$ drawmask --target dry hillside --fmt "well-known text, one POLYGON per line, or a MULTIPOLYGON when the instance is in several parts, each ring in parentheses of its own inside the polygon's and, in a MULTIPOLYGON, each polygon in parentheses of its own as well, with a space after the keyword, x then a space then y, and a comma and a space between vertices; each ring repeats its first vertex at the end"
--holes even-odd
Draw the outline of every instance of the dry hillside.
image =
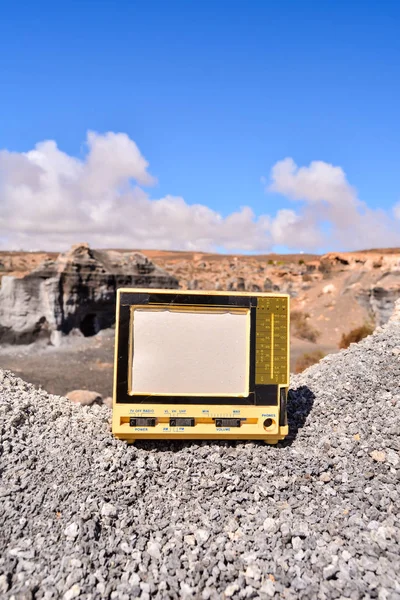
MULTIPOLYGON (((381 249, 349 253, 330 253, 322 256, 301 254, 283 255, 227 255, 193 252, 146 250, 141 251, 156 264, 178 279, 181 287, 188 289, 210 289, 246 291, 278 291, 290 294, 292 311, 291 348, 291 369, 295 370, 297 361, 306 354, 311 355, 311 362, 319 359, 321 355, 337 351, 343 335, 366 324, 373 327, 386 322, 400 293, 400 249, 381 249)), ((1 349, 1 366, 15 370, 30 381, 44 384, 53 392, 65 394, 68 390, 68 382, 56 375, 61 351, 66 365, 71 364, 76 379, 73 386, 93 387, 97 381, 101 392, 109 395, 112 372, 113 341, 111 332, 101 338, 77 340, 62 350, 49 348, 33 353, 25 349, 1 349), (84 365, 75 365, 77 359, 81 360, 86 357, 84 365)), ((54 259, 58 254, 15 252, 0 252, 0 274, 22 276, 36 267, 47 257, 54 259)), ((133 251, 117 250, 123 254, 133 251)))

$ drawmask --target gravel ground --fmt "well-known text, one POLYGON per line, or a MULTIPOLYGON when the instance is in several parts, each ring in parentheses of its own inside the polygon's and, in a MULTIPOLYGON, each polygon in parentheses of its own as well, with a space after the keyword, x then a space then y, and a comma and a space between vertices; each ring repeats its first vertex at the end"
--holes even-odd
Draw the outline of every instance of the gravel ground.
POLYGON ((400 323, 394 322, 359 344, 328 358, 293 379, 289 408, 290 438, 274 448, 260 443, 166 442, 142 443, 129 447, 111 437, 108 408, 75 406, 63 399, 38 390, 7 372, 0 372, 0 597, 18 600, 108 598, 112 599, 187 598, 211 599, 232 598, 303 598, 400 599, 399 457, 400 409, 400 323))

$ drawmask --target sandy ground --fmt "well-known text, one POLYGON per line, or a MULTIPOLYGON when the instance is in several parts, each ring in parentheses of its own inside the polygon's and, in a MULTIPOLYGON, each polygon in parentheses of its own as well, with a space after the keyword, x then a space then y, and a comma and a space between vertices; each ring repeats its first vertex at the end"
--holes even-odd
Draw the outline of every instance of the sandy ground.
POLYGON ((0 347, 0 364, 1 368, 10 370, 25 380, 54 394, 64 395, 74 389, 89 389, 97 391, 105 397, 112 395, 113 362, 114 358, 114 329, 101 331, 97 336, 86 338, 68 338, 58 347, 38 343, 27 346, 6 346, 0 347))
MULTIPOLYGON (((114 329, 110 329, 100 332, 97 336, 87 338, 71 336, 65 339, 59 347, 38 343, 26 346, 0 346, 0 368, 11 370, 23 379, 54 394, 63 395, 74 389, 87 389, 96 391, 106 397, 112 395, 113 366, 114 356, 114 329)), ((302 340, 292 339, 291 352, 291 370, 293 371, 297 358, 304 353, 320 349, 326 354, 337 351, 333 345, 326 345, 322 346, 302 340)))

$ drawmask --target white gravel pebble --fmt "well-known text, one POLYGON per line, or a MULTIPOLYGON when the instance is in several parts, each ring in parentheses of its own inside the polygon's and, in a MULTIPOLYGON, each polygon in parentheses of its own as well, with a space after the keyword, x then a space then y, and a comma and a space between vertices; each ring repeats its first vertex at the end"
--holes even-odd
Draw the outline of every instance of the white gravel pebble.
POLYGON ((236 584, 230 584, 225 590, 224 595, 225 593, 225 597, 232 597, 239 589, 238 585, 236 584))
POLYGON ((64 533, 67 537, 69 537, 73 539, 77 537, 79 530, 78 524, 73 522, 73 523, 70 524, 65 528, 64 533))
POLYGON ((63 596, 64 600, 72 600, 75 598, 79 597, 80 593, 80 589, 78 585, 75 584, 75 585, 70 588, 63 596))

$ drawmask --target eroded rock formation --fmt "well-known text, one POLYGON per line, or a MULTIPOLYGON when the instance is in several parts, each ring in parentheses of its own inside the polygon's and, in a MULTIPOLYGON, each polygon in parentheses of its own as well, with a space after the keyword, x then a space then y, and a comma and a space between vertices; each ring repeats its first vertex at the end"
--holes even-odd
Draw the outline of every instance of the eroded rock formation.
POLYGON ((179 288, 178 280, 156 265, 144 255, 137 252, 98 251, 90 249, 87 244, 78 244, 56 258, 46 260, 30 273, 20 278, 9 276, 3 276, 0 292, 0 343, 29 343, 41 337, 48 338, 55 342, 59 336, 78 330, 85 336, 96 334, 99 330, 112 326, 115 318, 115 296, 117 288, 124 286, 158 288, 179 288))
MULTIPOLYGON (((144 250, 141 254, 131 251, 90 251, 94 258, 98 258, 105 273, 99 273, 97 266, 91 271, 91 260, 86 261, 87 278, 101 276, 102 285, 96 284, 100 295, 107 274, 117 274, 124 285, 126 275, 136 274, 136 281, 129 279, 136 285, 147 285, 146 281, 140 284, 141 276, 148 278, 160 273, 160 269, 151 272, 153 261, 161 268, 164 277, 169 277, 185 289, 200 290, 260 291, 290 293, 293 310, 304 312, 313 327, 319 331, 318 342, 326 353, 337 348, 343 334, 365 324, 381 325, 387 321, 392 311, 395 300, 400 297, 400 249, 379 249, 352 253, 331 252, 322 256, 301 254, 293 255, 226 255, 195 252, 144 250)), ((24 294, 30 297, 31 306, 44 304, 35 285, 35 291, 31 293, 29 279, 23 283, 23 290, 16 293, 18 282, 10 284, 6 281, 8 275, 16 275, 20 278, 36 267, 36 275, 45 269, 44 265, 37 269, 40 253, 0 252, 0 260, 3 264, 0 273, 3 278, 5 287, 11 285, 15 298, 10 305, 15 319, 27 320, 33 313, 36 319, 28 328, 30 338, 33 330, 36 335, 48 335, 49 319, 41 321, 37 317, 37 309, 33 310, 24 299, 24 294)), ((61 286, 61 291, 47 283, 41 289, 52 287, 45 294, 45 300, 51 294, 63 293, 64 301, 57 304, 59 313, 56 330, 96 330, 104 319, 100 299, 96 298, 95 319, 82 300, 79 311, 76 307, 78 289, 67 282, 61 286)), ((49 255, 49 265, 61 264, 65 258, 49 255)), ((172 283, 163 283, 158 279, 157 287, 173 287, 172 283)), ((0 325, 5 325, 1 315, 3 310, 0 305, 0 325)))

